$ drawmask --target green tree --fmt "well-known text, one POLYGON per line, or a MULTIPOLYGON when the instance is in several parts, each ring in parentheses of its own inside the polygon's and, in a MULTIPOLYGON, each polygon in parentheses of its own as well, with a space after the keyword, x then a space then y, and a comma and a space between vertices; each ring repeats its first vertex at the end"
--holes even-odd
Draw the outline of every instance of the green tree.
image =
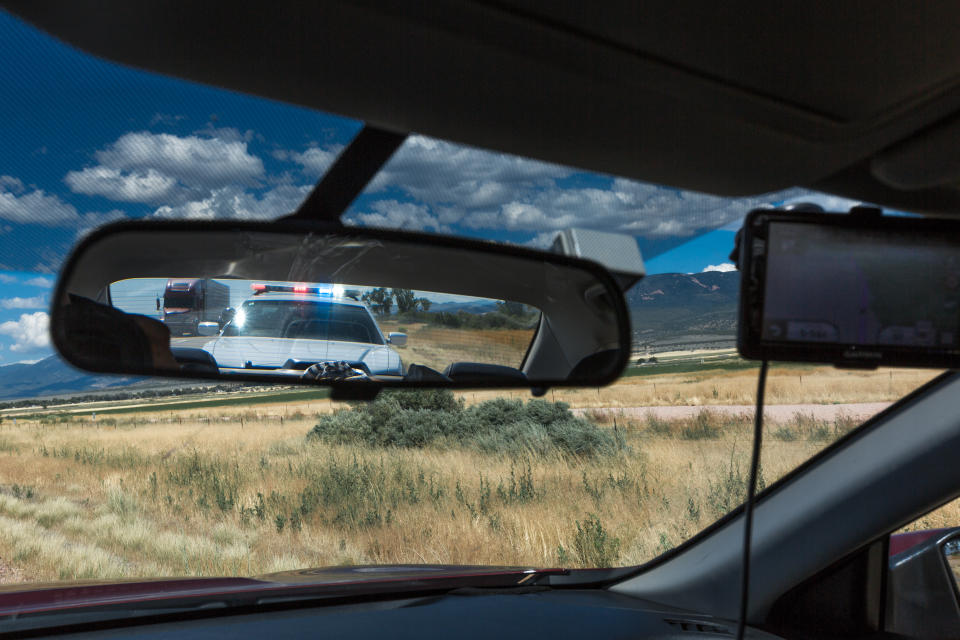
POLYGON ((362 300, 368 304, 374 312, 380 315, 389 315, 393 304, 393 299, 390 293, 386 288, 380 287, 369 291, 362 296, 362 300))
POLYGON ((429 312, 431 307, 432 303, 429 299, 425 298, 416 298, 415 302, 420 308, 424 312, 429 312))
POLYGON ((527 313, 526 312, 523 304, 518 302, 508 301, 502 301, 496 303, 499 312, 505 315, 518 317, 523 316, 527 313))
POLYGON ((391 293, 396 302, 398 313, 404 313, 410 311, 414 311, 416 308, 416 301, 413 290, 398 288, 393 288, 391 293))

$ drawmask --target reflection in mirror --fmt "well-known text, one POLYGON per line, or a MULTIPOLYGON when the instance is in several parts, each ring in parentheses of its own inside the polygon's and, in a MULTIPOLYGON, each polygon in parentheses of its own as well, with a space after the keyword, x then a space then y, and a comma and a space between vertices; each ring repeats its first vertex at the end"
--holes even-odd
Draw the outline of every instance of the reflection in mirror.
POLYGON ((569 383, 596 385, 608 383, 621 371, 629 350, 629 318, 617 283, 599 265, 548 253, 392 232, 341 229, 319 233, 284 231, 258 224, 216 229, 140 223, 93 235, 72 258, 60 280, 50 328, 58 350, 71 363, 95 371, 310 383, 371 380, 391 384, 486 386, 536 386, 569 383))
POLYGON ((415 363, 446 374, 453 363, 468 362, 519 368, 532 341, 541 313, 534 307, 517 302, 417 290, 345 284, 193 278, 131 278, 108 284, 111 306, 129 314, 145 315, 163 323, 171 333, 170 346, 177 349, 202 349, 214 359, 221 374, 254 369, 295 376, 318 362, 343 361, 370 376, 405 376, 405 363, 415 363))

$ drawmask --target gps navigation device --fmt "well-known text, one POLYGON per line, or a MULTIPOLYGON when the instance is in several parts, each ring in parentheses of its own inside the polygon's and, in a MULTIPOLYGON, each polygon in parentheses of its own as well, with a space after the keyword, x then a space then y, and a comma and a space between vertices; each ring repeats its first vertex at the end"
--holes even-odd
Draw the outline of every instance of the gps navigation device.
POLYGON ((746 217, 740 248, 741 291, 737 349, 744 358, 777 361, 813 361, 853 367, 895 366, 956 369, 960 364, 960 222, 881 215, 878 209, 855 209, 850 213, 821 213, 754 210, 746 217))

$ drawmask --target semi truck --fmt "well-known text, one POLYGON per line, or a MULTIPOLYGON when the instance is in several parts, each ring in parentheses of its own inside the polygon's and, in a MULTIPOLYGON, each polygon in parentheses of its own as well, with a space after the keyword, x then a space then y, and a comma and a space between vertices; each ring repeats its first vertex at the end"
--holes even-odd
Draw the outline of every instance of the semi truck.
POLYGON ((199 324, 203 322, 218 322, 222 314, 229 306, 229 286, 211 279, 197 279, 169 279, 166 285, 162 302, 157 300, 158 311, 162 310, 161 320, 168 326, 172 335, 181 335, 194 336, 199 335, 199 324))

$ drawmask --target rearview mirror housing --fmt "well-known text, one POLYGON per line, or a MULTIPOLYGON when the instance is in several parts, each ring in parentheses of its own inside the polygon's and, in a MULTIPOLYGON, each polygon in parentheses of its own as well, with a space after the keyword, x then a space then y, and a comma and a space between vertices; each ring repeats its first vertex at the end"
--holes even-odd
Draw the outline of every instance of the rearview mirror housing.
POLYGON ((546 387, 564 385, 598 386, 612 382, 624 368, 630 354, 630 323, 623 295, 609 271, 592 261, 514 246, 425 234, 343 227, 326 223, 291 221, 265 223, 138 221, 112 224, 87 236, 72 253, 57 283, 51 318, 52 343, 68 362, 89 371, 246 381, 379 387, 546 387), (163 330, 162 323, 177 328, 193 322, 197 333, 163 330), (499 375, 473 375, 479 368, 499 375), (204 367, 195 366, 198 355, 203 355, 204 367))

